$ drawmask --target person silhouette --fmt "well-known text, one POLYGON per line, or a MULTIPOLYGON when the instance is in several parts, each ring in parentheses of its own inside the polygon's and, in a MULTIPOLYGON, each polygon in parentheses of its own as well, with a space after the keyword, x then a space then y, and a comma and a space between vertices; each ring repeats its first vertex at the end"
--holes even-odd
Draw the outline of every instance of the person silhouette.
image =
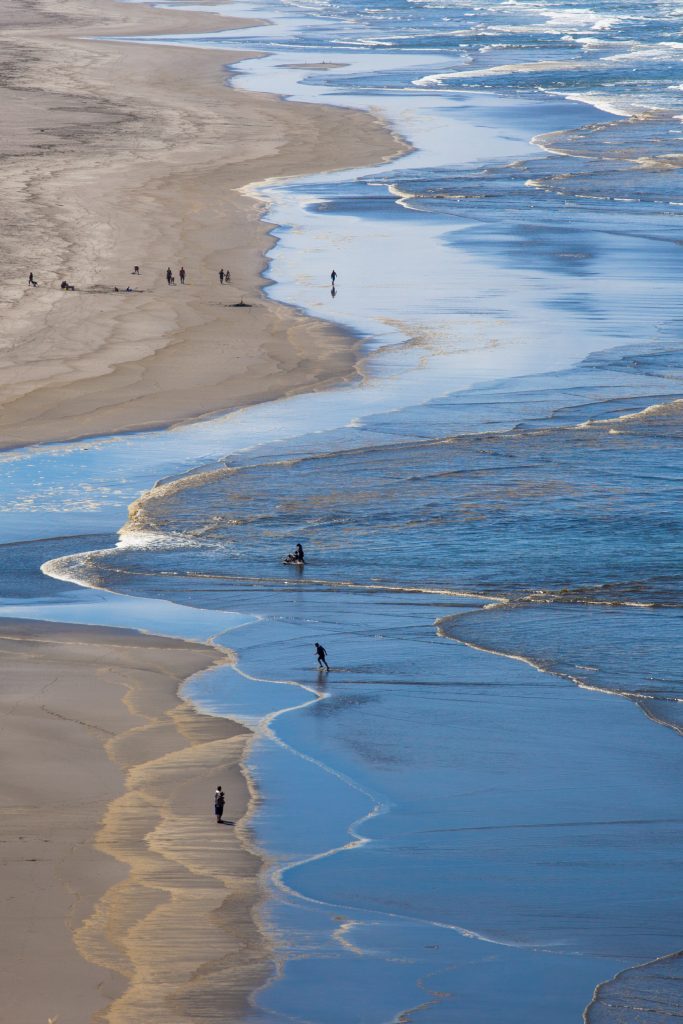
POLYGON ((214 796, 214 809, 217 823, 222 823, 222 819, 225 803, 225 796, 221 786, 218 784, 214 796))
POLYGON ((337 274, 336 270, 333 269, 330 276, 331 278, 332 286, 334 287, 338 275, 337 274))
POLYGON ((186 273, 183 265, 180 269, 179 272, 179 276, 181 285, 184 285, 185 281, 186 273))
POLYGON ((325 668, 325 670, 329 671, 329 666, 327 662, 326 657, 327 653, 325 648, 320 644, 316 641, 315 647, 318 663, 319 668, 325 668))

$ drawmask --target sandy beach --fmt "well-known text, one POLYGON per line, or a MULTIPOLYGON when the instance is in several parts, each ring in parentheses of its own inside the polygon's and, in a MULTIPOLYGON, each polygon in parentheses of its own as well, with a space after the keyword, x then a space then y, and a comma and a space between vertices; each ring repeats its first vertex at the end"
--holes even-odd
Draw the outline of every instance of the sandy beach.
POLYGON ((258 892, 259 860, 244 849, 234 826, 217 827, 212 811, 212 791, 220 780, 227 794, 226 820, 236 822, 246 811, 250 795, 238 765, 250 733, 227 720, 198 715, 176 695, 185 677, 223 660, 217 649, 124 631, 2 620, 0 643, 4 671, 0 697, 4 784, 0 803, 3 826, 1 898, 4 922, 0 973, 6 1014, 14 1021, 161 1021, 193 1019, 200 1004, 203 1019, 225 1019, 225 1012, 242 1008, 250 987, 267 972, 265 947, 250 913, 258 892))
MULTIPOLYGON (((8 271, 2 301, 0 447, 173 423, 318 386, 353 373, 355 346, 338 331, 262 299, 260 275, 270 241, 257 204, 238 190, 254 181, 380 160, 400 150, 402 144, 370 116, 357 112, 284 103, 273 97, 227 90, 226 53, 88 41, 90 35, 179 32, 241 24, 205 14, 192 15, 99 2, 95 21, 92 6, 79 0, 37 0, 19 5, 6 0, 0 6, 0 24, 5 60, 0 86, 4 125, 1 144, 3 221, 2 260, 8 271), (168 287, 164 276, 168 265, 177 273, 182 264, 188 273, 185 286, 168 287), (231 284, 221 288, 217 274, 221 267, 231 270, 231 284), (59 290, 62 279, 75 285, 75 292, 59 290), (28 273, 34 273, 38 288, 28 287, 28 273), (251 308, 232 306, 243 299, 251 308)), ((321 266, 321 285, 327 283, 329 266, 321 266)))
POLYGON ((98 1024, 339 1024, 418 1020, 435 1024, 608 1024, 681 1018, 682 680, 677 670, 683 614, 681 472, 680 191, 669 161, 683 109, 674 36, 683 31, 683 12, 658 14, 636 0, 600 12, 568 5, 333 3, 234 8, 273 19, 212 40, 215 49, 138 45, 112 39, 224 25, 191 4, 169 13, 105 0, 2 1, 3 227, 0 588, 3 728, 3 992, 11 1021, 98 1024), (216 824, 212 797, 217 783, 227 788, 226 825, 216 824), (403 145, 381 122, 411 141, 405 160, 369 167, 403 145), (297 541, 306 549, 304 566, 282 564, 297 541), (315 641, 327 648, 329 671, 316 668, 315 641), (260 54, 238 65, 237 46, 260 54))
MULTIPOLYGON (((353 374, 356 343, 342 333, 261 297, 262 274, 270 241, 257 204, 238 190, 253 181, 383 159, 403 145, 372 117, 349 111, 292 104, 226 89, 225 53, 91 41, 88 36, 192 31, 229 25, 225 18, 79 0, 1 0, 0 25, 4 56, 0 86, 4 288, 2 296, 0 448, 175 423, 321 385, 353 374), (230 269, 230 285, 220 286, 218 269, 230 269), (166 284, 166 265, 174 267, 176 287, 166 284), (185 286, 177 281, 181 264, 188 272, 185 286)), ((176 696, 184 679, 221 658, 214 648, 116 631, 3 620, 1 709, 4 776, 2 991, 7 1014, 14 1021, 137 1022, 238 1019, 249 993, 269 972, 267 948, 254 920, 260 862, 248 849, 240 823, 250 799, 240 764, 249 732, 225 720, 201 716, 176 696), (222 779, 232 826, 216 829, 210 794, 222 779)))

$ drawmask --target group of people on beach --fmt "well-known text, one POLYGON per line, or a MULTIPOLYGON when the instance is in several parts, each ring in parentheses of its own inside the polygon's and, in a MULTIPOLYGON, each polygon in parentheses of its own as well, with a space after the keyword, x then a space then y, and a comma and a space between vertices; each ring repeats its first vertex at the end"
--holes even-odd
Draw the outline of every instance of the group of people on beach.
MULTIPOLYGON (((230 271, 220 267, 218 274, 220 284, 230 283, 231 279, 230 271)), ((166 271, 166 279, 169 286, 175 285, 176 281, 170 265, 166 271)), ((181 285, 184 285, 186 280, 186 271, 183 265, 178 271, 178 275, 181 285)), ((139 268, 137 265, 132 272, 139 275, 139 268)))
MULTIPOLYGON (((218 273, 219 281, 221 285, 231 283, 231 272, 221 267, 218 273)), ((176 285, 176 278, 171 267, 168 266, 165 274, 167 285, 172 286, 176 285)), ((333 269, 330 276, 333 296, 336 295, 336 281, 338 276, 336 270, 333 269)), ((181 285, 185 285, 187 273, 183 265, 178 272, 178 277, 181 285)), ((28 286, 35 288, 39 286, 32 271, 28 275, 28 286)), ((63 280, 60 286, 63 290, 75 291, 75 286, 63 280)), ((140 276, 140 265, 134 265, 130 275, 140 276)), ((132 288, 121 289, 115 286, 113 290, 117 292, 123 291, 128 292, 133 292, 132 288)))
MULTIPOLYGON (((71 284, 65 279, 63 279, 60 284, 60 289, 64 291, 75 291, 75 286, 71 284)), ((28 286, 34 288, 38 287, 38 283, 32 271, 28 275, 28 286)))
MULTIPOLYGON (((175 285, 175 276, 170 266, 166 269, 166 278, 168 286, 175 285)), ((183 265, 181 266, 179 272, 179 277, 181 285, 185 285, 186 272, 183 265)), ((139 267, 138 270, 139 273, 139 267)))
MULTIPOLYGON (((221 267, 218 273, 219 281, 222 286, 225 283, 230 283, 231 279, 230 271, 221 267)), ((166 279, 168 285, 175 285, 175 276, 170 266, 166 269, 166 279)), ((181 285, 184 285, 186 280, 186 270, 182 265, 178 271, 178 275, 181 285)), ((132 273, 139 275, 141 269, 136 265, 132 273)))
MULTIPOLYGON (((230 283, 231 279, 230 271, 220 267, 218 274, 220 284, 230 283)), ((165 275, 168 286, 172 286, 176 284, 176 277, 171 267, 168 265, 165 275)), ((28 276, 28 288, 38 288, 38 283, 32 270, 28 276)), ((182 265, 178 272, 178 277, 181 285, 185 285, 187 274, 186 269, 182 265)), ((75 291, 75 286, 64 280, 60 283, 61 290, 75 291)), ((130 275, 136 276, 140 276, 140 265, 134 265, 130 275)), ((122 290, 118 287, 114 287, 115 292, 125 291, 126 292, 131 292, 135 289, 128 287, 122 290)))

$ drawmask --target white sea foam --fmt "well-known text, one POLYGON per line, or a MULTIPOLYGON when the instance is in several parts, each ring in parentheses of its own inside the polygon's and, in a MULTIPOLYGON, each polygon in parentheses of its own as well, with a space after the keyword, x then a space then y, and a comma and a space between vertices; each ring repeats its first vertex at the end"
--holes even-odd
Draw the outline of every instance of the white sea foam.
POLYGON ((588 29, 592 31, 608 31, 622 21, 641 20, 632 16, 616 15, 607 16, 598 13, 590 8, 558 9, 554 7, 549 7, 542 3, 526 2, 526 0, 503 0, 501 7, 513 8, 544 19, 544 24, 552 29, 588 29))
MULTIPOLYGON (((497 9, 506 9, 542 19, 542 28, 558 31, 572 29, 589 29, 593 31, 607 31, 623 21, 640 21, 640 17, 624 15, 607 15, 599 13, 588 7, 560 9, 530 0, 503 0, 497 9)), ((501 31, 523 32, 528 33, 538 27, 532 24, 522 25, 498 26, 501 31)), ((435 6, 435 0, 409 0, 427 7, 435 6)), ((485 13, 489 13, 490 7, 477 8, 485 13)), ((438 6, 445 6, 444 0, 438 0, 438 6)))
POLYGON ((614 63, 629 61, 667 61, 678 55, 678 51, 683 50, 683 43, 663 41, 653 46, 636 47, 627 51, 609 55, 602 58, 603 61, 614 63))
POLYGON ((179 548, 204 548, 207 544, 194 536, 178 532, 165 533, 142 529, 138 530, 124 527, 120 532, 119 540, 116 546, 118 550, 175 550, 179 548))
POLYGON ((605 40, 599 37, 589 36, 577 37, 570 35, 563 36, 563 41, 578 43, 583 49, 587 51, 598 48, 603 48, 605 44, 605 40))
POLYGON ((41 572, 47 576, 65 582, 73 583, 79 586, 88 587, 78 570, 84 566, 87 555, 92 552, 85 552, 77 555, 68 555, 49 560, 40 566, 41 572))
POLYGON ((449 80, 465 80, 475 78, 483 78, 501 76, 512 74, 531 74, 546 71, 576 69, 579 64, 577 60, 567 61, 544 61, 514 64, 497 65, 493 67, 441 73, 427 75, 413 81, 413 85, 419 86, 430 85, 440 85, 449 80))
POLYGON ((545 92, 550 95, 559 95, 571 101, 585 104, 607 113, 620 117, 627 117, 647 113, 653 113, 658 109, 653 105, 648 105, 642 102, 629 99, 623 95, 607 96, 603 93, 589 92, 562 92, 541 89, 540 91, 545 92))
POLYGON ((652 416, 667 410, 673 411, 678 409, 683 403, 683 399, 674 399, 670 401, 651 404, 643 409, 632 412, 625 413, 615 417, 610 417, 603 419, 590 419, 577 424, 576 429, 585 429, 613 423, 625 423, 631 421, 646 419, 652 416))

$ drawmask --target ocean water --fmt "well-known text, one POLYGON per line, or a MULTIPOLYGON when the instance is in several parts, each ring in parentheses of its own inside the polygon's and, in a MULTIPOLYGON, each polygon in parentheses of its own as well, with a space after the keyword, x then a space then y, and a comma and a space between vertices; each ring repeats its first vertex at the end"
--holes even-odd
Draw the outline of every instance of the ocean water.
POLYGON ((190 680, 185 693, 207 710, 245 720, 255 731, 248 766, 261 795, 248 829, 269 858, 263 923, 272 933, 277 961, 268 985, 254 995, 249 1022, 490 1024, 663 1023, 681 1016, 683 694, 681 670, 683 353, 681 346, 681 188, 683 93, 680 4, 394 0, 390 3, 233 4, 228 11, 268 19, 259 29, 160 40, 156 43, 263 51, 240 65, 235 87, 375 111, 413 144, 412 152, 385 165, 249 186, 267 205, 274 238, 266 290, 271 297, 339 324, 363 343, 357 382, 177 429, 4 454, 5 568, 0 596, 3 614, 128 625, 223 643, 237 652, 237 664, 190 680), (281 562, 298 539, 307 551, 303 570, 281 562), (331 672, 316 671, 315 640, 328 648, 331 672))

